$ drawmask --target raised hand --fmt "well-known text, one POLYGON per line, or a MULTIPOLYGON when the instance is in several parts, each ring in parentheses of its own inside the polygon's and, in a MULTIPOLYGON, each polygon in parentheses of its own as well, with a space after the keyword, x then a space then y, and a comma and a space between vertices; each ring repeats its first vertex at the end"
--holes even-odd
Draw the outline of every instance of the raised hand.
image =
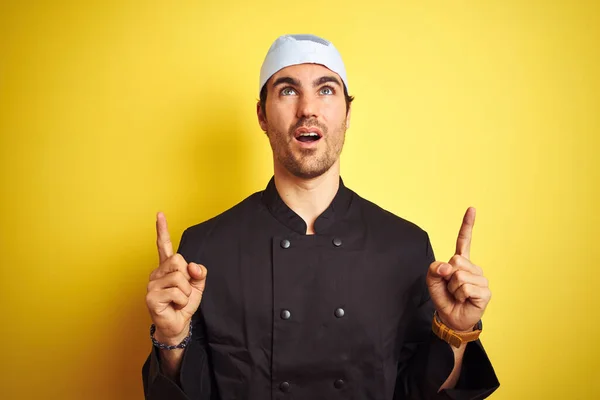
POLYGON ((206 281, 207 271, 204 266, 194 263, 187 263, 183 256, 178 253, 174 254, 165 216, 158 212, 156 221, 157 245, 159 257, 159 266, 151 274, 147 289, 146 301, 152 320, 156 327, 155 338, 160 342, 171 345, 178 344, 188 335, 190 320, 200 304, 206 281))
POLYGON ((470 331, 481 318, 491 298, 491 292, 488 286, 488 281, 483 275, 482 269, 470 261, 470 251, 472 234, 475 218, 475 209, 470 207, 466 212, 462 222, 457 241, 455 254, 448 263, 436 261, 430 265, 427 276, 427 283, 431 298, 441 320, 448 326, 457 331, 470 331))

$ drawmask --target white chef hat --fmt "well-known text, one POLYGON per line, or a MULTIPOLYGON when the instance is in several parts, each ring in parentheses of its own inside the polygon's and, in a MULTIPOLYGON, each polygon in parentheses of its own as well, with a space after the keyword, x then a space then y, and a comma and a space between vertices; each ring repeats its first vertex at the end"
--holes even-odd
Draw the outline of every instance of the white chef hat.
POLYGON ((267 80, 278 71, 288 66, 307 63, 321 64, 340 76, 349 92, 346 74, 345 67, 340 54, 331 42, 317 36, 308 34, 296 34, 294 35, 283 35, 276 39, 269 49, 261 67, 259 85, 259 94, 267 80))

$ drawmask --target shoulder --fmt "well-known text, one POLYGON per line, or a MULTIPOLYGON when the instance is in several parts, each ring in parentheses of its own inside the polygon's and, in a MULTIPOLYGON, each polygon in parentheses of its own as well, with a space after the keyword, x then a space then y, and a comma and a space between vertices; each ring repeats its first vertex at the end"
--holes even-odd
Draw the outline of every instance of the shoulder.
POLYGON ((360 211, 360 214, 365 223, 369 228, 370 233, 387 237, 396 240, 400 239, 404 241, 417 242, 421 243, 430 241, 427 232, 421 227, 415 223, 379 206, 373 202, 368 200, 353 191, 353 201, 360 211))
POLYGON ((249 196, 237 204, 217 215, 205 221, 189 227, 183 232, 180 245, 180 250, 189 254, 190 248, 194 248, 194 253, 201 250, 198 245, 206 242, 208 237, 220 233, 224 230, 230 232, 241 226, 243 221, 262 211, 262 190, 249 196))
POLYGON ((353 202, 358 209, 362 224, 366 229, 370 238, 370 243, 383 253, 392 252, 412 260, 422 260, 427 265, 433 261, 435 257, 428 233, 421 227, 415 223, 409 220, 399 216, 362 197, 353 192, 353 202))

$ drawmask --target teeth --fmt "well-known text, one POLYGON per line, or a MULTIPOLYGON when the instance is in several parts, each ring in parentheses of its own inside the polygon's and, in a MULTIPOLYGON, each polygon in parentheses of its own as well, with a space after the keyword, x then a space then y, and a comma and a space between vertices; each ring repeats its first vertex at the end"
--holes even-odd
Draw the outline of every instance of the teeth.
POLYGON ((317 133, 313 132, 310 132, 306 133, 301 133, 300 136, 311 137, 318 137, 319 135, 317 133))

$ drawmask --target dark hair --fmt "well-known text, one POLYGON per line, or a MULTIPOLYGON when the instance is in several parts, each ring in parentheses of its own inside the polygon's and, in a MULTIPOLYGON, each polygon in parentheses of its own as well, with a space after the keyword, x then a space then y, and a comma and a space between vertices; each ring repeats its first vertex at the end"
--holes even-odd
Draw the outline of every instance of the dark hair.
MULTIPOLYGON (((263 86, 260 92, 260 99, 259 99, 262 112, 266 119, 266 107, 267 91, 267 87, 268 81, 263 86)), ((350 103, 354 100, 354 96, 349 96, 347 89, 345 84, 343 84, 344 93, 346 104, 346 113, 348 113, 350 107, 350 103)))

